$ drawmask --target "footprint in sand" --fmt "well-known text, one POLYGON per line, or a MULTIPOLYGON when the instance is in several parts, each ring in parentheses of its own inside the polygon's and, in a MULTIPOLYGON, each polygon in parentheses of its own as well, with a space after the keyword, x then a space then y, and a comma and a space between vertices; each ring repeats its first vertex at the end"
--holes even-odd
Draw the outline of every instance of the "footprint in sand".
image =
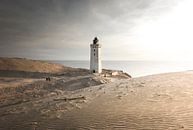
POLYGON ((161 94, 158 93, 154 94, 147 100, 153 102, 157 102, 160 101, 158 102, 163 101, 171 101, 173 99, 171 95, 167 94, 161 94))

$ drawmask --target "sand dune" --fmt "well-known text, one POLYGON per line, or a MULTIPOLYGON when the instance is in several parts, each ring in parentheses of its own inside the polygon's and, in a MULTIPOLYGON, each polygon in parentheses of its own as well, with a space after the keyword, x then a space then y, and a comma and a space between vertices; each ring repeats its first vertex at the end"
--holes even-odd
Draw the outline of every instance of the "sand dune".
POLYGON ((52 77, 51 81, 47 81, 43 78, 34 79, 28 78, 19 78, 1 77, 0 82, 0 129, 19 129, 17 130, 26 129, 26 130, 33 129, 41 130, 48 129, 54 129, 58 130, 67 129, 145 129, 156 129, 160 130, 171 129, 193 129, 193 72, 191 71, 153 75, 137 78, 119 78, 111 76, 106 78, 102 75, 94 75, 92 74, 78 75, 77 70, 74 72, 69 72, 61 73, 57 76, 52 77))
POLYGON ((69 67, 65 67, 61 65, 57 64, 49 63, 44 61, 32 60, 21 58, 0 58, 0 70, 12 70, 19 71, 36 72, 53 73, 57 73, 62 71, 71 69, 73 69, 69 67))
POLYGON ((34 128, 41 129, 193 129, 193 125, 192 121, 193 117, 193 72, 181 72, 179 73, 173 73, 163 74, 131 79, 127 80, 123 79, 113 83, 109 83, 70 91, 65 91, 61 89, 58 89, 48 93, 45 97, 37 98, 30 101, 26 100, 7 106, 0 106, 1 120, 0 128, 5 129, 11 128, 14 129, 30 129, 34 128))

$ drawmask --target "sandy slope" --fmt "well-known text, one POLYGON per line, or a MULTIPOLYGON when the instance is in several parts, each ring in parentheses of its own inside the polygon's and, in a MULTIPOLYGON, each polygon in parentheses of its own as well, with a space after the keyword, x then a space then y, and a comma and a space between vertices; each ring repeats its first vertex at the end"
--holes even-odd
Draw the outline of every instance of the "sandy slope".
MULTIPOLYGON (((55 81, 48 83, 47 82, 43 83, 43 87, 39 87, 38 91, 41 91, 39 97, 30 98, 26 95, 21 98, 22 100, 15 102, 11 101, 6 105, 2 103, 0 107, 0 129, 58 129, 56 130, 65 129, 165 129, 193 129, 193 71, 188 71, 186 72, 172 73, 149 76, 139 78, 135 78, 127 80, 119 80, 113 83, 103 84, 84 88, 80 88, 76 90, 64 90, 65 86, 57 87, 57 85, 49 86, 55 83, 55 81)), ((41 86, 41 84, 36 83, 35 86, 41 86)), ((75 81, 73 85, 77 85, 75 81)), ((67 79, 64 82, 71 80, 67 79)))
POLYGON ((69 70, 73 68, 68 67, 64 67, 64 66, 57 64, 50 63, 43 61, 32 60, 21 58, 0 58, 0 70, 14 70, 19 71, 36 72, 53 73, 62 72, 60 71, 69 70))
MULTIPOLYGON (((39 130, 54 129, 58 130, 69 129, 148 129, 193 129, 193 71, 155 75, 138 78, 129 78, 130 76, 122 72, 117 76, 106 76, 90 74, 88 70, 70 68, 44 62, 21 59, 0 59, 0 72, 0 129, 5 130, 9 129, 24 130, 34 129, 39 130), (52 81, 45 81, 45 76, 50 76, 52 81)), ((110 73, 111 71, 104 70, 110 73)))

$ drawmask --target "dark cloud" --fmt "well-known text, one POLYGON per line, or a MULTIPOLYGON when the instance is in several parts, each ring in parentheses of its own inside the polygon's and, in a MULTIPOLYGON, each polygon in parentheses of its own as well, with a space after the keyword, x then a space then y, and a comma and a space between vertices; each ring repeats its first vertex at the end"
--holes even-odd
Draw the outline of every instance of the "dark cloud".
POLYGON ((88 59, 89 43, 96 34, 103 38, 118 35, 126 31, 129 32, 131 28, 135 26, 137 20, 144 16, 155 16, 158 12, 167 10, 172 2, 168 3, 164 3, 164 0, 1 0, 0 3, 0 51, 0 56, 9 56, 36 57, 50 59, 50 58, 61 59, 63 54, 64 59, 67 57, 72 59, 76 59, 80 58, 84 59, 88 59))

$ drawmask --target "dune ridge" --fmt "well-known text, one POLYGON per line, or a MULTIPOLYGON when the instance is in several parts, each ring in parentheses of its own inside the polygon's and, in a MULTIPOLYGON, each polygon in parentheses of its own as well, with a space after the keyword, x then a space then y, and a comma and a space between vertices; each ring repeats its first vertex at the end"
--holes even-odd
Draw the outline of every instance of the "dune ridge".
POLYGON ((0 70, 12 70, 19 71, 36 72, 52 73, 56 73, 61 72, 66 70, 70 70, 73 68, 69 67, 65 67, 62 65, 51 63, 45 62, 47 61, 33 60, 22 58, 0 58, 0 70))

